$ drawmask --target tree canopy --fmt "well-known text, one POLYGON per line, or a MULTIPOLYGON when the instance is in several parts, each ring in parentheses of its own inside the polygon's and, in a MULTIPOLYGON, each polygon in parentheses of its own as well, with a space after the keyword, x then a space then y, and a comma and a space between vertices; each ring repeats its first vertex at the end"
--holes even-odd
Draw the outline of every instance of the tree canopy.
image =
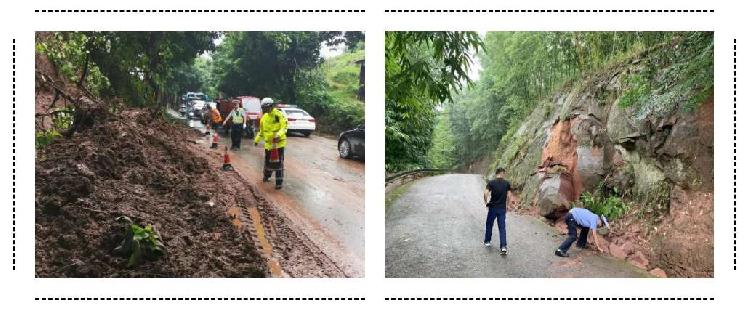
POLYGON ((359 67, 352 58, 364 59, 364 33, 355 31, 303 32, 107 32, 46 32, 38 37, 37 51, 48 56, 59 72, 75 83, 104 99, 117 99, 129 106, 157 108, 177 104, 184 93, 190 91, 201 91, 212 97, 231 97, 245 95, 268 97, 290 104, 298 104, 320 119, 323 130, 336 133, 364 122, 364 104, 356 99, 358 83, 359 67), (327 68, 329 76, 323 70, 324 60, 321 56, 321 45, 343 47, 346 51, 342 56, 329 59, 344 61, 327 68))
POLYGON ((634 75, 628 82, 629 87, 620 100, 622 107, 632 106, 683 105, 688 109, 704 100, 713 87, 713 35, 709 32, 488 32, 484 39, 485 50, 480 52, 481 72, 475 86, 464 90, 451 102, 446 103, 432 138, 428 164, 439 168, 454 168, 466 165, 492 153, 501 146, 505 136, 511 134, 535 107, 546 107, 548 96, 567 83, 650 49, 656 57, 642 75, 634 75), (692 99, 684 102, 677 101, 675 96, 692 99), (667 71, 656 73, 657 68, 667 71))
POLYGON ((435 122, 437 104, 452 100, 452 94, 470 82, 469 72, 472 53, 482 48, 482 41, 476 32, 387 32, 385 40, 386 102, 385 109, 386 129, 385 133, 386 143, 386 171, 396 171, 419 167, 426 165, 426 154, 429 147, 435 122))

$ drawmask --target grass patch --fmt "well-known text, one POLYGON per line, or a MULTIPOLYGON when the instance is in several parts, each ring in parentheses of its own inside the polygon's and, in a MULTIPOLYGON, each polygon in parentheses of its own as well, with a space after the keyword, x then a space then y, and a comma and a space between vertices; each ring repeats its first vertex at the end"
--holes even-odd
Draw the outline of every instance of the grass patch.
POLYGON ((414 180, 412 180, 402 184, 394 187, 390 191, 386 192, 385 199, 386 214, 388 214, 393 203, 409 190, 414 180))

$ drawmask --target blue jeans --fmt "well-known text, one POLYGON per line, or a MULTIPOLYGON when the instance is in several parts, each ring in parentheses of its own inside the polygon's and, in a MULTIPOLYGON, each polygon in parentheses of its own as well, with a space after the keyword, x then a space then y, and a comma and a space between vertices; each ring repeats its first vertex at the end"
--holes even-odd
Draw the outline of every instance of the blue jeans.
POLYGON ((501 207, 489 207, 486 222, 486 228, 484 242, 491 242, 493 224, 496 218, 499 231, 500 241, 500 247, 507 247, 506 234, 505 222, 506 214, 506 209, 501 207))
POLYGON ((571 246, 573 242, 577 241, 577 246, 581 248, 585 248, 587 244, 587 239, 589 228, 585 227, 581 227, 578 224, 575 220, 572 214, 568 213, 564 219, 568 229, 568 236, 564 242, 560 245, 559 249, 564 252, 567 252, 571 246), (577 230, 580 227, 581 229, 580 235, 578 235, 577 230))

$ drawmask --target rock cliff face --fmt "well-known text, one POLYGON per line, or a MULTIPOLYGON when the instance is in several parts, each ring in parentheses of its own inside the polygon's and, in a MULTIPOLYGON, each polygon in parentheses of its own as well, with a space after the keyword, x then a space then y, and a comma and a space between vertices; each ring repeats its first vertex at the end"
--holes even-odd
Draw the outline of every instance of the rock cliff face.
POLYGON ((522 188, 519 195, 524 204, 535 206, 543 217, 555 219, 565 212, 564 202, 577 200, 583 192, 592 191, 601 186, 606 190, 615 190, 632 203, 631 210, 619 223, 630 226, 614 232, 609 238, 618 254, 645 260, 647 268, 661 267, 669 276, 713 276, 713 96, 691 110, 679 104, 655 107, 623 107, 619 105, 628 77, 644 68, 647 59, 635 58, 564 86, 549 100, 536 107, 502 149, 498 149, 494 166, 499 165, 508 168, 508 178, 515 187, 522 188), (645 240, 642 251, 632 248, 620 249, 618 244, 631 243, 625 238, 645 240))

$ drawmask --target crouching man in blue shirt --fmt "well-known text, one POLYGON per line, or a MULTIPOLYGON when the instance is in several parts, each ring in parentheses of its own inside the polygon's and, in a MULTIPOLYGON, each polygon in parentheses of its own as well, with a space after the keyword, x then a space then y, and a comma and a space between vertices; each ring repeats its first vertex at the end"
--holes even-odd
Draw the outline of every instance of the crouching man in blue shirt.
POLYGON ((601 227, 603 224, 607 229, 609 226, 606 217, 597 215, 584 208, 572 207, 565 216, 564 219, 568 229, 568 237, 555 252, 555 255, 561 257, 567 257, 569 256, 567 252, 571 246, 573 242, 577 240, 577 247, 582 248, 586 248, 587 244, 587 238, 589 231, 591 231, 596 248, 598 251, 602 251, 599 244, 596 232, 597 227, 601 227), (576 229, 581 228, 580 234, 579 236, 576 229))

